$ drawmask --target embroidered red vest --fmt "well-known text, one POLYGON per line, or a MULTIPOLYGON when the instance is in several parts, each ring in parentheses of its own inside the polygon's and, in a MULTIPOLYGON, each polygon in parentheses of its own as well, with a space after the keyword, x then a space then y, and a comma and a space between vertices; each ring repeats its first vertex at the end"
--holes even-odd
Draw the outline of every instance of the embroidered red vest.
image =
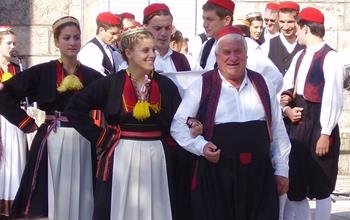
MULTIPOLYGON (((217 69, 204 73, 202 77, 203 82, 202 89, 202 94, 199 108, 197 117, 203 124, 203 136, 208 140, 212 139, 216 111, 220 95, 222 81, 220 77, 217 69)), ((253 71, 247 69, 247 73, 248 77, 251 81, 257 91, 264 108, 266 119, 268 132, 269 132, 270 141, 272 141, 271 124, 272 117, 271 108, 270 97, 269 93, 268 88, 264 79, 260 74, 253 71)))
MULTIPOLYGON (((322 99, 325 81, 324 78, 323 66, 325 57, 327 53, 333 50, 331 47, 326 44, 321 48, 321 49, 314 54, 305 82, 304 90, 303 95, 305 100, 316 103, 321 103, 322 99)), ((294 80, 294 85, 295 85, 299 68, 306 52, 306 50, 303 50, 296 63, 295 73, 294 80)))

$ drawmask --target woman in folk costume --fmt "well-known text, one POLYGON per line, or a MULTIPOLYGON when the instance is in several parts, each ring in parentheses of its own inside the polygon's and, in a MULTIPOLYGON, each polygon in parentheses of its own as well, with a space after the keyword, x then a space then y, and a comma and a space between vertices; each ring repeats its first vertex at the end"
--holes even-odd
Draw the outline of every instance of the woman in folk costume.
MULTIPOLYGON (((25 134, 19 129, 8 121, 2 116, 0 116, 0 169, 0 216, 9 216, 11 207, 17 191, 26 162, 26 141, 25 134)), ((6 26, 2 26, 0 29, 0 82, 4 82, 20 71, 19 66, 10 60, 16 47, 16 36, 10 27, 6 26)))
POLYGON ((0 92, 0 113, 13 124, 20 128, 23 132, 27 133, 38 130, 32 144, 27 164, 12 209, 12 216, 33 218, 47 216, 51 219, 91 219, 93 206, 93 180, 92 161, 94 153, 91 149, 89 141, 82 137, 70 124, 63 111, 71 97, 89 84, 101 77, 98 72, 79 63, 77 59, 77 54, 81 46, 81 33, 79 23, 76 18, 68 16, 59 19, 52 25, 55 45, 60 51, 60 59, 36 65, 16 75, 2 84, 3 88, 0 92), (27 115, 25 111, 18 106, 18 100, 27 96, 30 100, 38 102, 38 109, 46 112, 46 122, 38 128, 33 118, 27 115))
POLYGON ((94 214, 93 219, 134 220, 168 220, 172 219, 170 204, 163 141, 169 134, 171 120, 180 102, 180 98, 176 85, 169 79, 153 71, 155 56, 155 40, 151 32, 143 28, 139 27, 124 32, 121 37, 122 54, 128 64, 128 68, 117 73, 107 76, 86 88, 83 92, 73 97, 66 110, 69 119, 81 134, 95 144, 99 153, 98 159, 96 192, 94 214), (94 125, 93 121, 89 116, 89 109, 99 109, 103 110, 108 126, 104 129, 94 125))

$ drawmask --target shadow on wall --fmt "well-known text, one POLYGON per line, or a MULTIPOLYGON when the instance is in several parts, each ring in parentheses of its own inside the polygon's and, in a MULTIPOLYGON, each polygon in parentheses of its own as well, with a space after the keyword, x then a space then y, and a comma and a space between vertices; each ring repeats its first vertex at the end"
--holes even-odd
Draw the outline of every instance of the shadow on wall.
POLYGON ((16 35, 16 40, 17 50, 19 55, 23 56, 23 66, 27 66, 28 59, 26 59, 30 52, 31 45, 30 44, 30 34, 31 16, 32 12, 31 11, 30 0, 0 0, 0 25, 7 25, 12 26, 14 31, 16 35))

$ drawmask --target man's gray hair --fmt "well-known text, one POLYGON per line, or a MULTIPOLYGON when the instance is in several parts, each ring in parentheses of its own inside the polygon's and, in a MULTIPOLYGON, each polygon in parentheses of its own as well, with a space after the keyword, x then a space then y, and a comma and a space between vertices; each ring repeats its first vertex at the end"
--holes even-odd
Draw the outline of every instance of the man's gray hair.
POLYGON ((231 33, 233 34, 228 34, 220 38, 220 39, 216 41, 216 44, 215 53, 219 52, 218 51, 219 45, 223 39, 226 39, 239 40, 243 43, 244 47, 244 50, 247 54, 247 50, 248 48, 247 43, 244 36, 243 36, 239 34, 231 33))

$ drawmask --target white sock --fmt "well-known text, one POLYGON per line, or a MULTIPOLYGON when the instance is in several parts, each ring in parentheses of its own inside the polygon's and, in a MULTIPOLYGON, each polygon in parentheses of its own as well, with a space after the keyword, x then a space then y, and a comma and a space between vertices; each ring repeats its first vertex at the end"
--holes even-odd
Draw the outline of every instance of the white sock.
POLYGON ((321 200, 316 200, 316 206, 315 219, 320 220, 328 220, 330 219, 331 207, 331 198, 329 197, 326 198, 321 200))
POLYGON ((295 215, 297 220, 309 220, 310 218, 310 209, 309 204, 307 199, 305 198, 304 200, 300 201, 290 201, 291 206, 292 204, 292 208, 294 215, 295 215))
POLYGON ((287 198, 285 202, 283 214, 283 218, 281 219, 281 215, 279 220, 290 220, 294 220, 294 212, 295 210, 293 208, 292 201, 291 201, 287 198))

